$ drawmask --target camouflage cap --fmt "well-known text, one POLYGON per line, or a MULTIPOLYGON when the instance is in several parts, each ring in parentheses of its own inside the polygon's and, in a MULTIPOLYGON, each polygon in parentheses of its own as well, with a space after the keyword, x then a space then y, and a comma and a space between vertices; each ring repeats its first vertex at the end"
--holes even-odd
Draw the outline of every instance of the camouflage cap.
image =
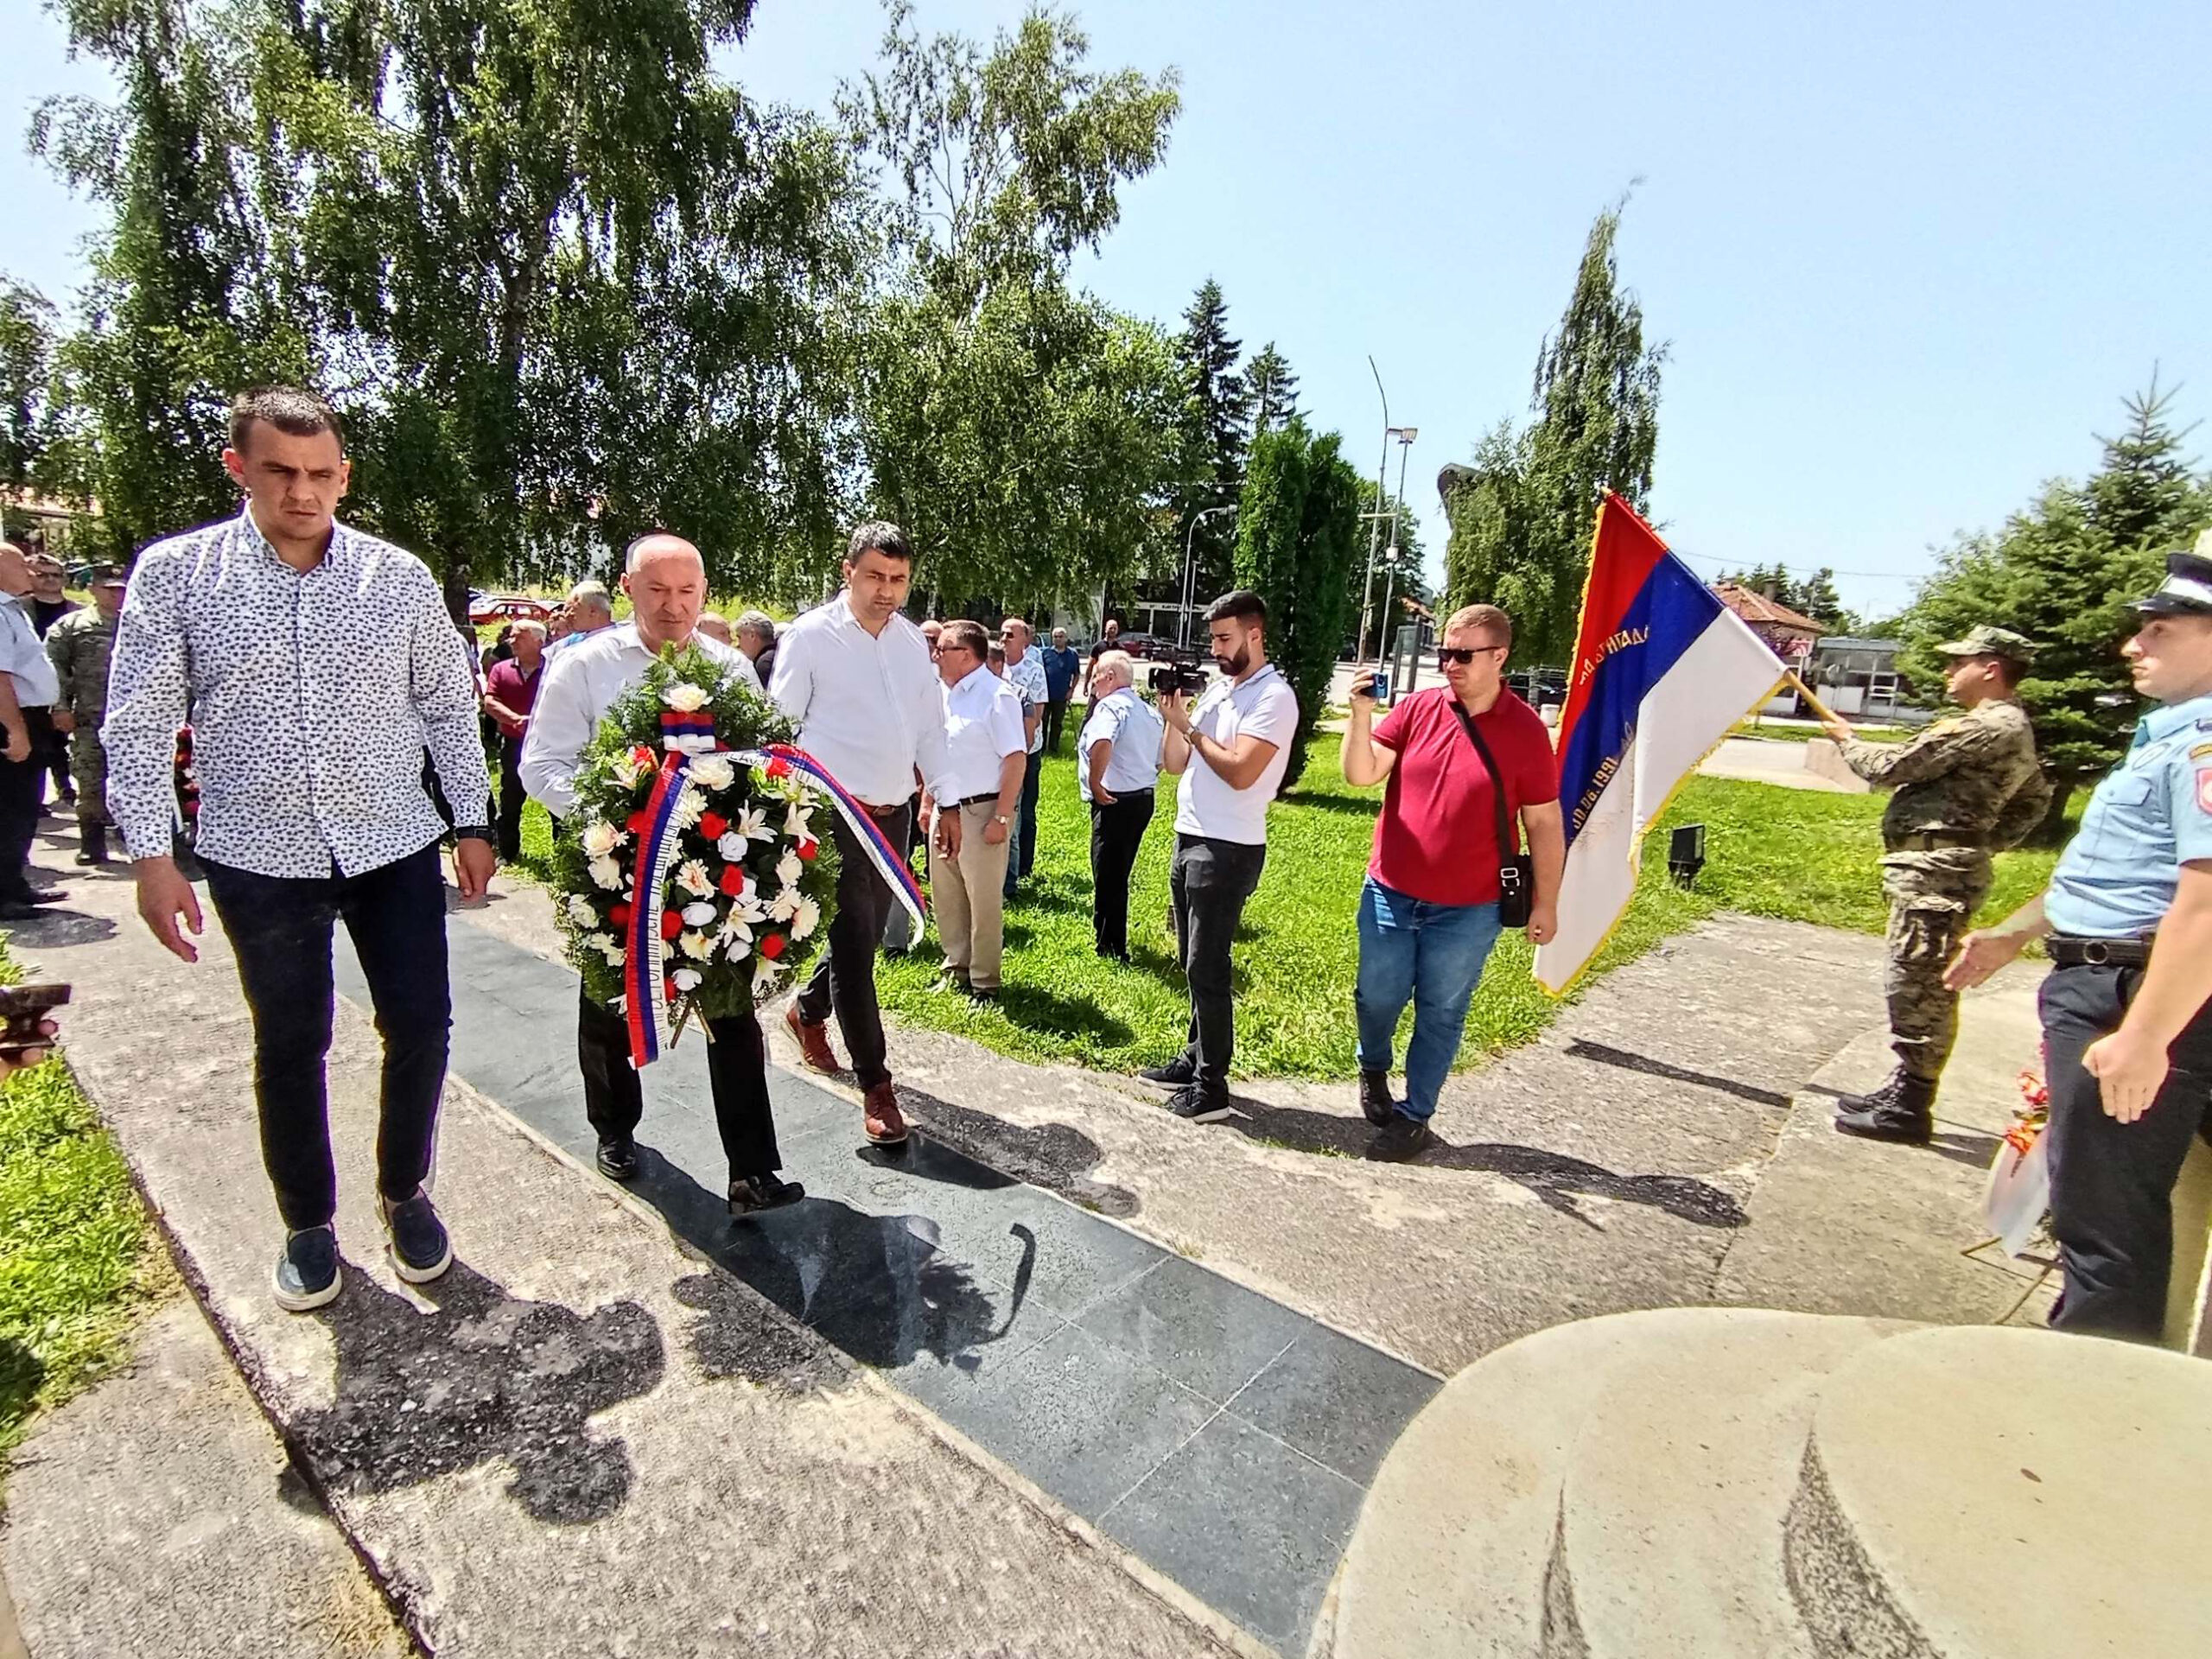
POLYGON ((1980 656, 1993 657, 2024 665, 2032 663, 2037 647, 2028 638, 2012 630, 1989 625, 1979 625, 1969 630, 1963 639, 1940 645, 1936 648, 1940 654, 1956 657, 1980 656))
POLYGON ((111 585, 119 587, 124 586, 126 582, 125 570, 120 565, 110 563, 95 566, 91 572, 89 585, 96 587, 111 585))

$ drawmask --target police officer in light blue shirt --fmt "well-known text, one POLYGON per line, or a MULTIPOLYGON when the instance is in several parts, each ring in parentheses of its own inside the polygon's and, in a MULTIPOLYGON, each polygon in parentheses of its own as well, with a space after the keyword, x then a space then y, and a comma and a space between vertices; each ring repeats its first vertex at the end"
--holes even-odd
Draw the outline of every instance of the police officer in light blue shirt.
POLYGON ((2039 995, 2050 1096, 2050 1208, 2065 1279, 2053 1327, 2132 1339, 2157 1340, 2164 1327, 2172 1255, 2171 1193, 2189 1147, 2212 1109, 2212 531, 2196 552, 2170 555, 2165 583, 2134 606, 2139 629, 2122 648, 2138 690, 2158 703, 2139 723, 2128 755, 2095 789, 2077 835, 2063 853, 2048 892, 1995 928, 1967 937, 1948 979, 1955 988, 1978 983, 2043 933, 2054 966, 2039 995))

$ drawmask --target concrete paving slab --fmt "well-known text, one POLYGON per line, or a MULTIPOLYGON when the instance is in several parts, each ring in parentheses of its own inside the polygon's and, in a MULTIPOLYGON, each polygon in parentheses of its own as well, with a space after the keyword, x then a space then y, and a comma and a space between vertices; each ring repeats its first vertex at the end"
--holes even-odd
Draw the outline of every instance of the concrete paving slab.
POLYGON ((195 1304, 182 1297, 150 1314, 135 1333, 130 1367, 35 1424, 11 1462, 0 1556, 32 1654, 194 1658, 222 1655, 315 1659, 398 1659, 416 1652, 341 1534, 302 1482, 195 1304))
MULTIPOLYGON (((77 944, 41 943, 40 958, 78 985, 71 1050, 248 1379, 422 1641, 443 1656, 1046 1652, 1197 1655, 1240 1647, 1246 1639, 1071 1517, 671 1237, 665 1222, 569 1162, 461 1084, 449 1084, 442 1128, 439 1202, 454 1225, 461 1266, 423 1292, 402 1288, 381 1257, 369 1193, 377 1047, 365 1018, 341 1005, 331 1071, 347 1292, 320 1317, 283 1314, 265 1293, 277 1231, 255 1146, 246 1016, 219 939, 194 970, 169 963, 135 923, 77 944)), ((105 890, 117 921, 129 900, 119 883, 105 890)))

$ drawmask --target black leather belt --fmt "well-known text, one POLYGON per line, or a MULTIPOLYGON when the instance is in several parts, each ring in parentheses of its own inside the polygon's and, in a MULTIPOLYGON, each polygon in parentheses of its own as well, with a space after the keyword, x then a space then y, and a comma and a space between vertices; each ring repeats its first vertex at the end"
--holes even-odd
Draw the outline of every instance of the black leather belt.
POLYGON ((2155 935, 2135 938, 2101 938, 2051 935, 2044 941, 2051 962, 2059 966, 2092 965, 2141 968, 2148 964, 2155 935))
POLYGON ((985 803, 995 803, 998 798, 995 791, 972 796, 960 800, 955 803, 956 807, 962 809, 985 803))
POLYGON ((1898 836, 1890 843, 1889 850, 1926 851, 1956 849, 1982 850, 1986 846, 1985 839, 1980 836, 1957 832, 1936 831, 1898 836))

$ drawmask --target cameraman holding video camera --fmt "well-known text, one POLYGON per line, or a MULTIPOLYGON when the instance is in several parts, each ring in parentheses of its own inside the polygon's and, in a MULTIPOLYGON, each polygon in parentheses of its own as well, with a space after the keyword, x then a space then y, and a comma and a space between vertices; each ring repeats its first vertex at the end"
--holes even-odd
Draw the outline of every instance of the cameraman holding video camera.
POLYGON ((1173 1090, 1168 1109, 1191 1122, 1214 1122, 1230 1116, 1227 1075, 1233 1051, 1231 945, 1245 903, 1257 887, 1264 861, 1267 809, 1280 787, 1298 719, 1297 697, 1265 654, 1266 605, 1258 594, 1241 589, 1217 599, 1206 612, 1211 655, 1225 678, 1206 689, 1191 706, 1183 684, 1171 680, 1159 699, 1166 727, 1162 756, 1165 771, 1181 777, 1170 886, 1179 959, 1185 973, 1192 1007, 1187 1047, 1175 1060, 1141 1073, 1145 1081, 1173 1090))
POLYGON ((1459 609, 1446 621, 1438 654, 1446 684, 1408 696, 1376 724, 1373 680, 1354 684, 1340 766, 1348 784, 1388 783, 1358 914, 1360 958, 1355 993, 1363 1113, 1379 1130, 1368 1155, 1393 1161, 1413 1157, 1434 1140, 1428 1125, 1461 1039, 1467 1008, 1503 927, 1521 925, 1534 944, 1547 943, 1556 931, 1556 901, 1566 855, 1556 762, 1548 728, 1502 681, 1512 638, 1511 620, 1497 607, 1478 604, 1459 609), (1409 999, 1416 1012, 1407 1057, 1407 1100, 1393 1103, 1389 1084, 1396 1025, 1409 999), (1520 855, 1515 819, 1528 836, 1529 855, 1520 855))

